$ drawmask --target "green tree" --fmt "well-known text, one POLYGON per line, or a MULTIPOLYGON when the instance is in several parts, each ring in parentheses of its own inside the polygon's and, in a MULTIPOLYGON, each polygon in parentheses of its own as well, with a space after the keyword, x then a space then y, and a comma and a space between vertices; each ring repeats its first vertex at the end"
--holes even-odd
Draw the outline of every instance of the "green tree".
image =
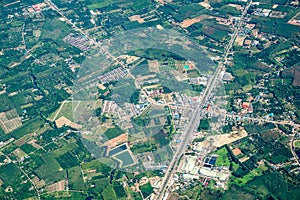
POLYGON ((209 130, 210 128, 210 124, 208 119, 202 119, 201 118, 200 123, 197 130, 200 131, 205 130, 209 130))

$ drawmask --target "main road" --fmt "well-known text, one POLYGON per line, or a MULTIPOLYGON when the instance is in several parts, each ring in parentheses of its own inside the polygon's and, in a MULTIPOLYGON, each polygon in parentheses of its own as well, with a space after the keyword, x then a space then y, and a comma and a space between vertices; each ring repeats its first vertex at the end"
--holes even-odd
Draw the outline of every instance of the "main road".
MULTIPOLYGON (((198 125, 201 118, 201 111, 207 99, 209 99, 212 93, 213 89, 214 89, 222 71, 224 66, 224 62, 226 62, 229 51, 233 44, 243 22, 244 17, 252 2, 252 0, 250 0, 245 8, 237 25, 231 37, 230 41, 226 47, 222 58, 218 65, 216 70, 212 77, 211 77, 209 82, 198 105, 195 110, 188 126, 187 130, 183 133, 182 137, 184 139, 178 148, 173 157, 172 161, 171 161, 163 179, 161 185, 160 189, 158 193, 157 200, 161 200, 165 196, 167 189, 168 184, 176 169, 177 164, 180 158, 186 150, 187 145, 191 142, 192 136, 198 125)), ((66 17, 62 11, 50 0, 45 0, 45 2, 52 6, 52 8, 56 11, 65 19, 66 23, 70 24, 74 30, 79 32, 86 37, 94 41, 94 40, 87 35, 70 20, 66 17)), ((124 64, 118 61, 118 59, 100 45, 101 44, 96 43, 96 46, 105 53, 108 58, 111 58, 123 67, 126 68, 124 64)))
POLYGON ((250 0, 247 4, 233 33, 230 40, 225 49, 223 56, 216 69, 208 84, 198 105, 195 110, 191 119, 190 120, 187 130, 183 133, 182 137, 183 139, 180 145, 174 155, 167 169, 164 177, 163 177, 158 195, 156 199, 160 200, 167 197, 168 193, 167 187, 176 170, 177 164, 179 160, 186 150, 187 145, 191 142, 191 139, 195 130, 196 130, 198 125, 201 118, 201 112, 203 107, 205 103, 211 96, 212 92, 215 87, 218 80, 220 81, 220 75, 224 67, 224 63, 226 62, 229 52, 242 25, 244 21, 244 17, 246 14, 253 0, 250 0))

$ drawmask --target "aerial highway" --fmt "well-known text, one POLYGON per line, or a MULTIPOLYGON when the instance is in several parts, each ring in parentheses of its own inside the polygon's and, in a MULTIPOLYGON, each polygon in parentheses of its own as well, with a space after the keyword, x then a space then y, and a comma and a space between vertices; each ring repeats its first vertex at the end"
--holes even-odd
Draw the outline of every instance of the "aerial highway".
POLYGON ((201 114, 202 108, 207 100, 210 98, 213 91, 216 85, 217 81, 219 81, 220 75, 222 71, 228 55, 230 50, 241 27, 244 21, 244 17, 246 14, 253 0, 250 0, 246 6, 234 31, 229 42, 226 47, 222 58, 217 67, 207 86, 199 103, 195 110, 191 119, 190 120, 187 130, 183 133, 182 137, 183 139, 177 150, 174 155, 166 171, 165 175, 162 180, 160 188, 156 198, 157 200, 166 199, 168 195, 168 189, 169 183, 175 172, 177 164, 179 160, 186 150, 187 145, 191 142, 191 137, 192 139, 193 134, 197 127, 201 118, 201 114))
MULTIPOLYGON (((179 160, 186 150, 186 148, 191 141, 193 134, 197 128, 198 125, 201 118, 202 109, 206 103, 206 102, 211 96, 217 84, 220 79, 220 75, 224 68, 224 63, 226 62, 229 52, 242 25, 244 21, 244 17, 246 14, 253 0, 250 0, 246 6, 241 16, 239 21, 236 26, 229 42, 225 48, 222 58, 219 63, 213 75, 212 75, 199 103, 195 109, 186 130, 182 135, 182 141, 178 147, 167 169, 165 175, 162 180, 160 188, 156 198, 157 200, 166 199, 168 192, 168 187, 171 179, 176 170, 177 165, 179 160)), ((63 17, 66 23, 70 24, 75 31, 79 32, 86 37, 95 42, 95 44, 100 50, 106 54, 107 58, 110 58, 115 61, 119 64, 126 69, 126 65, 118 60, 115 56, 111 54, 108 50, 104 48, 98 43, 87 35, 70 20, 66 17, 62 11, 50 0, 44 0, 50 5, 51 5, 53 9, 63 17)))

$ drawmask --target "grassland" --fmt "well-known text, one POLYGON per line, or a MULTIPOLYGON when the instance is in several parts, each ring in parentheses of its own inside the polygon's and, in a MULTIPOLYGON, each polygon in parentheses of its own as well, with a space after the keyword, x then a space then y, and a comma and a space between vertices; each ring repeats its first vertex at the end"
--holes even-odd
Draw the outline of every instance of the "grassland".
POLYGON ((116 200, 117 198, 116 194, 112 186, 113 185, 110 185, 106 187, 102 193, 103 199, 106 200, 116 200))
POLYGON ((153 191, 153 188, 149 182, 148 183, 141 186, 140 187, 141 192, 142 191, 144 197, 148 197, 153 191))
POLYGON ((119 2, 121 0, 103 0, 102 2, 92 3, 94 4, 87 5, 88 9, 92 10, 102 8, 115 3, 119 2))
POLYGON ((48 154, 43 155, 43 160, 45 163, 36 169, 35 172, 40 178, 45 180, 46 184, 50 184, 61 180, 65 178, 66 174, 59 164, 55 159, 55 157, 51 154, 48 153, 48 154))
POLYGON ((42 30, 41 37, 42 38, 47 39, 45 38, 49 38, 55 41, 57 44, 66 46, 66 43, 65 43, 61 40, 73 31, 72 30, 71 27, 64 22, 61 21, 57 19, 53 19, 51 20, 47 20, 44 25, 42 30))
MULTIPOLYGON (((70 151, 71 151, 77 148, 79 146, 75 143, 65 141, 67 142, 61 142, 62 147, 61 148, 45 154, 42 157, 44 164, 38 167, 35 171, 40 178, 44 179, 47 184, 55 182, 64 179, 66 175, 65 170, 61 167, 67 167, 65 166, 61 166, 59 162, 57 160, 60 156, 64 155, 70 151)), ((66 166, 69 167, 71 166, 66 166)))
POLYGON ((35 132, 35 130, 39 129, 44 123, 44 121, 39 117, 33 119, 28 121, 21 126, 21 127, 17 129, 12 132, 11 131, 11 135, 15 138, 18 139, 27 134, 35 132))
POLYGON ((144 8, 148 6, 150 2, 148 1, 150 0, 135 0, 131 7, 133 10, 139 10, 144 8))
POLYGON ((69 102, 63 102, 58 110, 53 113, 49 116, 49 119, 53 121, 61 117, 62 116, 66 117, 67 118, 72 121, 73 121, 73 111, 78 105, 79 107, 80 102, 79 101, 77 102, 71 102, 67 101, 69 102))
POLYGON ((105 137, 109 140, 119 136, 125 132, 119 127, 117 125, 116 127, 107 129, 105 133, 104 134, 105 137))
POLYGON ((62 155, 57 158, 56 159, 62 168, 63 167, 64 169, 68 168, 71 168, 76 166, 79 165, 79 161, 77 159, 72 153, 68 152, 62 155))
POLYGON ((16 181, 21 175, 21 171, 19 169, 15 164, 11 163, 0 167, 0 178, 8 185, 13 185, 16 181))
POLYGON ((106 165, 101 162, 102 161, 97 160, 93 160, 93 161, 83 163, 82 166, 81 166, 84 171, 86 171, 90 169, 96 169, 97 172, 101 172, 103 175, 104 176, 108 176, 110 172, 110 168, 106 165))
POLYGON ((294 140, 294 147, 299 148, 300 148, 300 140, 296 140, 295 142, 294 140))
POLYGON ((254 169, 244 176, 240 178, 234 179, 232 183, 233 184, 234 184, 241 187, 242 186, 243 186, 247 183, 252 180, 256 177, 258 176, 262 176, 264 171, 268 170, 268 166, 267 168, 264 164, 260 164, 257 168, 254 169))
POLYGON ((48 193, 44 193, 41 195, 42 199, 59 199, 63 200, 78 199, 86 199, 87 197, 87 196, 84 192, 76 191, 63 191, 59 192, 54 192, 48 193))
POLYGON ((81 168, 79 166, 75 166, 75 167, 68 169, 69 177, 69 185, 70 189, 77 190, 82 190, 84 187, 83 177, 81 173, 81 168))
POLYGON ((216 152, 214 153, 220 156, 217 157, 216 163, 216 166, 230 166, 230 163, 229 156, 228 152, 225 147, 224 147, 220 149, 216 152))

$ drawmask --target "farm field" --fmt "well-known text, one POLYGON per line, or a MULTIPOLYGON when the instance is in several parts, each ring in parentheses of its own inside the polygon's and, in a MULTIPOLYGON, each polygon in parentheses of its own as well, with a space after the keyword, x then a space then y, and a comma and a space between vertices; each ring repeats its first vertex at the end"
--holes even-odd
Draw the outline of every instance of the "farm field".
POLYGON ((77 109, 80 104, 80 101, 75 101, 77 102, 71 101, 64 102, 66 101, 64 101, 61 105, 58 110, 51 114, 49 117, 50 120, 54 121, 59 118, 63 116, 72 121, 74 120, 73 117, 73 112, 74 114, 76 107, 77 109))
POLYGON ((298 0, 264 0, 258 1, 234 0, 60 0, 2 0, 0 6, 0 200, 13 199, 41 200, 60 199, 67 200, 71 199, 132 200, 153 199, 250 200, 298 200, 300 195, 300 138, 299 134, 300 128, 300 13, 298 0))
POLYGON ((229 154, 228 153, 227 149, 223 147, 224 148, 222 148, 215 152, 215 154, 219 155, 218 156, 216 162, 216 166, 230 166, 229 154))

